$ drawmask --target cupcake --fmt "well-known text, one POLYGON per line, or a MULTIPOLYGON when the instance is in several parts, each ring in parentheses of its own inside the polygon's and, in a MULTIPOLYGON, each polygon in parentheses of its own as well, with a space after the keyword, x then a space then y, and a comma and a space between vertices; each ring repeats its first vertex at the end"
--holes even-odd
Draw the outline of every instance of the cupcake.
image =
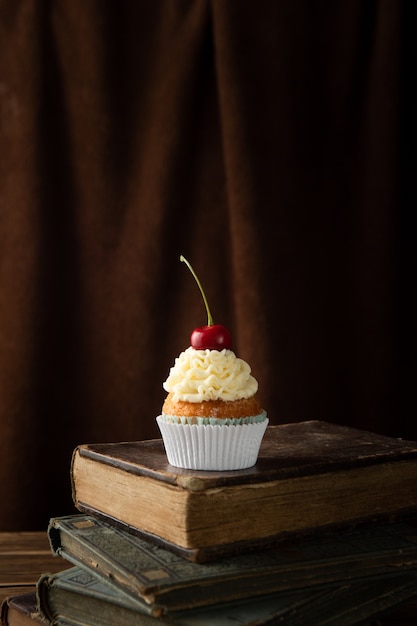
POLYGON ((256 464, 260 445, 268 423, 267 415, 258 398, 258 383, 251 373, 251 369, 247 362, 237 356, 233 350, 230 333, 223 325, 214 324, 201 284, 187 260, 181 256, 180 260, 187 264, 201 291, 208 315, 208 324, 195 329, 191 335, 191 345, 177 357, 163 386, 167 394, 157 421, 163 440, 168 460, 171 465, 187 469, 223 471, 247 468, 256 464))

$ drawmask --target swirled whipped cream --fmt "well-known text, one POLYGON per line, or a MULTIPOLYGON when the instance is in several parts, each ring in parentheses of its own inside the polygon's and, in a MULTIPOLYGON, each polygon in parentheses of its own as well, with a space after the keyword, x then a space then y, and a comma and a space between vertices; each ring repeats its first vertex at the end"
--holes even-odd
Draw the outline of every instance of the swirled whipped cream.
POLYGON ((233 351, 226 349, 220 351, 214 350, 199 350, 189 347, 178 356, 170 370, 167 380, 163 384, 163 388, 169 393, 173 393, 173 401, 200 402, 211 400, 217 400, 232 401, 251 397, 257 392, 258 383, 251 373, 251 369, 247 362, 237 357, 233 351))

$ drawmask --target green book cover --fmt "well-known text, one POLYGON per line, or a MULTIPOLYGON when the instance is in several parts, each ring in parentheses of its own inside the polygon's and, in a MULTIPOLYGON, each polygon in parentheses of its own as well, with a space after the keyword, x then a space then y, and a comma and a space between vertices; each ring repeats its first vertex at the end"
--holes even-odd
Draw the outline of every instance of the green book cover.
POLYGON ((304 626, 309 623, 324 626, 351 626, 367 622, 412 599, 417 593, 417 576, 412 574, 397 574, 317 587, 309 590, 288 591, 241 602, 175 613, 168 616, 155 617, 140 611, 135 603, 121 596, 117 588, 80 568, 74 567, 57 574, 43 575, 38 582, 38 604, 42 615, 52 623, 76 626, 142 626, 268 626, 283 624, 290 626, 304 626))
POLYGON ((40 611, 42 616, 53 623, 59 620, 72 624, 87 626, 115 626, 144 626, 174 626, 243 626, 271 624, 274 619, 282 618, 306 603, 308 599, 318 598, 324 594, 318 591, 302 592, 285 592, 279 595, 264 596, 238 603, 230 603, 186 611, 181 611, 167 615, 150 615, 145 605, 142 611, 134 600, 121 595, 119 590, 109 582, 105 583, 96 576, 78 567, 74 567, 57 574, 43 575, 38 582, 37 594, 40 611))
POLYGON ((48 534, 53 554, 58 555, 100 577, 104 583, 110 580, 124 594, 131 597, 135 603, 143 603, 149 613, 175 611, 295 589, 304 589, 326 584, 391 573, 393 568, 417 571, 417 529, 410 524, 402 523, 351 530, 337 533, 322 533, 312 537, 284 542, 267 551, 232 556, 215 562, 193 563, 168 550, 88 515, 77 514, 50 519, 48 534))

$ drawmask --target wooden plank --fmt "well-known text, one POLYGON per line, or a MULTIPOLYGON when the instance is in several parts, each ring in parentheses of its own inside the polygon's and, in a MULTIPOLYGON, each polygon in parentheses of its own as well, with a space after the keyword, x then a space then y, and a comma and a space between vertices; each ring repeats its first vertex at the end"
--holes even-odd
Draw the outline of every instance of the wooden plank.
POLYGON ((36 531, 30 532, 0 532, 0 603, 4 598, 17 593, 24 593, 34 589, 39 578, 45 572, 54 573, 68 568, 69 564, 64 560, 52 554, 46 532, 36 531))
POLYGON ((50 553, 49 541, 46 532, 39 531, 27 532, 0 532, 0 554, 15 554, 33 552, 50 553))
POLYGON ((0 586, 0 604, 7 598, 13 596, 36 591, 36 585, 16 585, 14 586, 5 586, 7 587, 0 586))

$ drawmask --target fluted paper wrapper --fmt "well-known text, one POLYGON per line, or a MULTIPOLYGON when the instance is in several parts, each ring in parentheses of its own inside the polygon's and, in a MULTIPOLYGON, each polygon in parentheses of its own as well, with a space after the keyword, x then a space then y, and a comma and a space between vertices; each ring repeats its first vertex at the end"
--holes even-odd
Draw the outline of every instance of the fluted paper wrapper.
POLYGON ((256 464, 262 439, 268 424, 268 419, 258 423, 238 425, 194 425, 167 423, 159 415, 156 419, 161 433, 169 463, 174 466, 186 469, 221 471, 242 469, 251 467, 256 464))

